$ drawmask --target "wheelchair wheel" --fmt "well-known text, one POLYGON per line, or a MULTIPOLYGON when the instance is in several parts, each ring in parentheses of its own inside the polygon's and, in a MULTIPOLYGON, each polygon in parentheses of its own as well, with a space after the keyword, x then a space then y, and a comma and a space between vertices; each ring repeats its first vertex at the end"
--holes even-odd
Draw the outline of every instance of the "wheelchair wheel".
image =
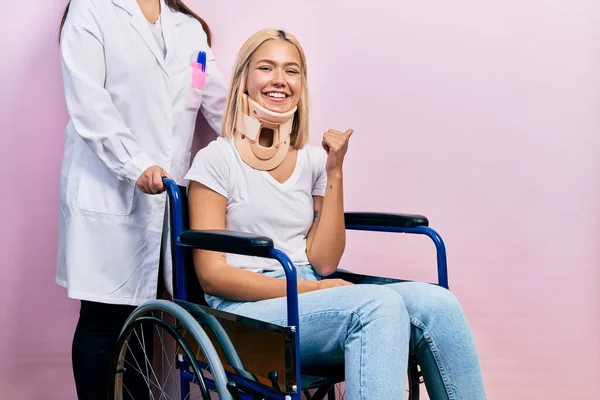
POLYGON ((209 338, 196 320, 180 306, 172 302, 164 300, 152 300, 138 307, 127 320, 120 334, 111 370, 109 384, 109 400, 170 399, 190 400, 194 399, 211 400, 209 389, 216 391, 220 399, 231 400, 231 395, 228 390, 228 381, 218 355, 209 338), (199 354, 194 354, 190 348, 197 348, 208 362, 207 371, 202 370, 198 362, 199 354), (204 376, 205 371, 211 375, 209 380, 204 376), (210 389, 206 384, 210 381, 210 389))

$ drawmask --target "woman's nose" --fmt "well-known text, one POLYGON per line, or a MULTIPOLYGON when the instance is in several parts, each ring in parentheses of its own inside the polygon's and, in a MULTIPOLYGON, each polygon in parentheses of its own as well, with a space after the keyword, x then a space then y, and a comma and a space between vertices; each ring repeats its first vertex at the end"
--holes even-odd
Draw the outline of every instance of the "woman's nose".
POLYGON ((283 71, 276 69, 274 72, 272 82, 273 85, 279 86, 283 86, 286 84, 283 71))

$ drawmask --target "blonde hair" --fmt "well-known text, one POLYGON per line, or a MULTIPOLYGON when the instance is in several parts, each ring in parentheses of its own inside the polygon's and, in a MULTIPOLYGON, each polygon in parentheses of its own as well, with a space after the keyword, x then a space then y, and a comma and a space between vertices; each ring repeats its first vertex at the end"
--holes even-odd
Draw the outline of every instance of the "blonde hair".
POLYGON ((291 34, 281 30, 269 29, 264 29, 251 36, 242 46, 239 51, 235 62, 222 122, 221 136, 229 138, 233 137, 238 116, 242 107, 242 103, 240 94, 244 92, 248 75, 250 61, 255 51, 264 43, 269 40, 282 40, 294 45, 300 54, 301 62, 300 68, 301 82, 301 90, 292 128, 290 144, 294 149, 301 149, 308 142, 308 96, 307 83, 306 60, 304 52, 298 40, 291 34))

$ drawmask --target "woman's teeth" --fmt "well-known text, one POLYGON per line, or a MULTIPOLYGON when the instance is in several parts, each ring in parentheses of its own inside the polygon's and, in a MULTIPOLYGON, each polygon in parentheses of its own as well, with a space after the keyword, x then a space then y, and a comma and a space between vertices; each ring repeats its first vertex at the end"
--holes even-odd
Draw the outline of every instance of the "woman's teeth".
POLYGON ((271 92, 270 93, 266 93, 266 94, 268 97, 277 98, 284 98, 287 96, 283 93, 271 92))

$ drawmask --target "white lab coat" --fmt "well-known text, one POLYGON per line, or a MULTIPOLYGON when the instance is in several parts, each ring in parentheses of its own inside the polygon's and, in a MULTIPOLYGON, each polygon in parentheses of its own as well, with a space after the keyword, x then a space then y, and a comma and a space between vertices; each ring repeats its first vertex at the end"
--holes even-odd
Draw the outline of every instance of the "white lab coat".
MULTIPOLYGON (((65 94, 70 120, 66 129, 65 150, 60 183, 60 207, 59 246, 56 282, 67 289, 68 297, 107 303, 137 305, 156 297, 160 251, 167 194, 147 195, 136 189, 135 182, 144 170, 155 164, 165 168, 180 185, 190 163, 192 142, 197 114, 200 109, 212 128, 219 132, 226 94, 226 88, 200 23, 191 17, 172 11, 162 2, 161 18, 167 53, 164 58, 148 23, 135 0, 73 0, 62 34, 61 49, 65 94), (191 86, 190 55, 200 50, 207 51, 207 79, 204 91, 191 86)), ((165 256, 164 263, 168 289, 172 290, 170 256, 165 256)), ((169 254, 171 244, 166 240, 164 254, 169 254)))

